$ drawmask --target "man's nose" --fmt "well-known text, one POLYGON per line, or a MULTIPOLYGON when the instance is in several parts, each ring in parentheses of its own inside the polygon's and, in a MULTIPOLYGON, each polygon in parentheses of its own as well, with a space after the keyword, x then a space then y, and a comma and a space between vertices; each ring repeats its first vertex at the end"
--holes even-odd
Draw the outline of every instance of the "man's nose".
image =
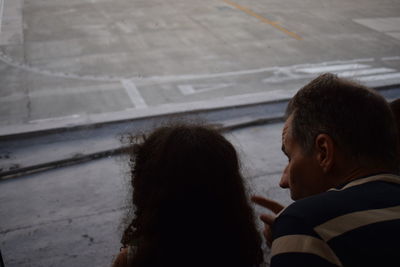
POLYGON ((289 175, 288 166, 286 166, 282 174, 281 179, 279 184, 281 188, 289 188, 289 175))

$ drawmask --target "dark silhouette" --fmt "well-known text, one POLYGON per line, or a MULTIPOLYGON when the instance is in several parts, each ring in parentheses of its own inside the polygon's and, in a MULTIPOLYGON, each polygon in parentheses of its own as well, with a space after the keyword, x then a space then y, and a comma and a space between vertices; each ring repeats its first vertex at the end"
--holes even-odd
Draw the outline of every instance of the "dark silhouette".
POLYGON ((357 83, 329 74, 325 74, 318 77, 298 91, 289 103, 286 113, 287 117, 282 134, 282 150, 289 159, 280 182, 281 187, 290 189, 291 197, 296 201, 285 208, 277 202, 258 196, 253 196, 253 201, 280 215, 274 216, 264 213, 261 218, 265 224, 264 234, 271 247, 271 267, 286 266, 399 266, 398 252, 400 248, 399 244, 400 210, 400 179, 398 175, 399 163, 397 154, 398 138, 393 116, 389 106, 385 99, 375 91, 357 83))
POLYGON ((394 99, 391 103, 390 101, 390 107, 394 116, 395 121, 397 130, 399 144, 398 149, 398 156, 400 160, 400 98, 395 100, 394 99))
POLYGON ((139 144, 135 144, 131 150, 131 171, 133 192, 132 203, 135 208, 134 218, 123 234, 122 241, 124 248, 113 266, 133 266, 137 267, 162 266, 258 266, 263 260, 261 245, 261 238, 255 227, 253 212, 248 201, 241 173, 237 154, 231 143, 217 131, 205 126, 181 124, 158 128, 139 144))
POLYGON ((390 106, 393 113, 395 119, 398 132, 400 135, 400 98, 395 100, 394 99, 391 103, 390 101, 390 106))
POLYGON ((0 267, 4 267, 5 266, 3 260, 2 255, 0 250, 0 267))

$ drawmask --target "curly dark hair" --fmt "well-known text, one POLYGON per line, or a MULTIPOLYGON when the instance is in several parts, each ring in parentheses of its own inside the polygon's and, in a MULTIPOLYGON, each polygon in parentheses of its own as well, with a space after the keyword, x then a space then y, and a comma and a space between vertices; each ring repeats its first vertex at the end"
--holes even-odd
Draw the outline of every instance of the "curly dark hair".
POLYGON ((176 124, 155 129, 141 144, 135 144, 130 151, 131 163, 132 202, 134 206, 134 218, 124 232, 121 242, 125 246, 135 246, 134 267, 161 266, 256 266, 264 260, 261 248, 261 237, 255 226, 253 211, 249 204, 236 151, 231 143, 216 130, 204 125, 176 124))

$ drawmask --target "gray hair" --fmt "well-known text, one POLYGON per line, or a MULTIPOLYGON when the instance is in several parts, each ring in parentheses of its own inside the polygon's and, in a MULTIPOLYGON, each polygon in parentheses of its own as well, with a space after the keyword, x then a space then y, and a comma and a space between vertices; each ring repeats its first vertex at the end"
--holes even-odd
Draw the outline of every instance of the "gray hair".
POLYGON ((324 133, 330 136, 338 147, 350 158, 365 166, 377 166, 398 170, 397 139, 397 132, 392 114, 389 105, 383 97, 373 90, 352 81, 340 78, 330 73, 326 73, 316 78, 299 90, 289 103, 286 112, 287 117, 293 114, 292 127, 292 134, 294 138, 308 155, 313 151, 315 139, 318 134, 324 133))

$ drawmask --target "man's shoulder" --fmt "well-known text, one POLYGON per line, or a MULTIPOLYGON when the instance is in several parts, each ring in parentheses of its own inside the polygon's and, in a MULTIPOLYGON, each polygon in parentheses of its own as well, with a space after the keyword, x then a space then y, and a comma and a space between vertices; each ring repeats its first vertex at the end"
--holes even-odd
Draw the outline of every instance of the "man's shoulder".
POLYGON ((341 208, 343 203, 343 193, 334 191, 328 191, 296 201, 283 210, 279 217, 288 217, 295 218, 299 220, 303 220, 311 224, 318 223, 318 221, 324 220, 324 217, 328 216, 330 217, 337 216, 335 211, 341 208))
POLYGON ((400 177, 393 175, 376 175, 357 180, 352 183, 338 189, 334 189, 296 201, 290 205, 281 213, 279 217, 288 217, 303 221, 311 226, 320 224, 333 218, 347 214, 365 210, 386 208, 387 207, 400 205, 400 177))
POLYGON ((400 185, 398 176, 379 175, 356 180, 332 190, 294 202, 281 212, 273 225, 273 242, 272 251, 273 257, 272 261, 279 262, 306 262, 308 266, 325 266, 329 263, 347 266, 377 266, 382 263, 383 259, 390 259, 392 263, 398 260, 399 239, 398 230, 400 226, 400 185), (307 257, 314 260, 325 260, 325 264, 308 264, 307 257), (335 258, 343 263, 336 264, 335 258))

